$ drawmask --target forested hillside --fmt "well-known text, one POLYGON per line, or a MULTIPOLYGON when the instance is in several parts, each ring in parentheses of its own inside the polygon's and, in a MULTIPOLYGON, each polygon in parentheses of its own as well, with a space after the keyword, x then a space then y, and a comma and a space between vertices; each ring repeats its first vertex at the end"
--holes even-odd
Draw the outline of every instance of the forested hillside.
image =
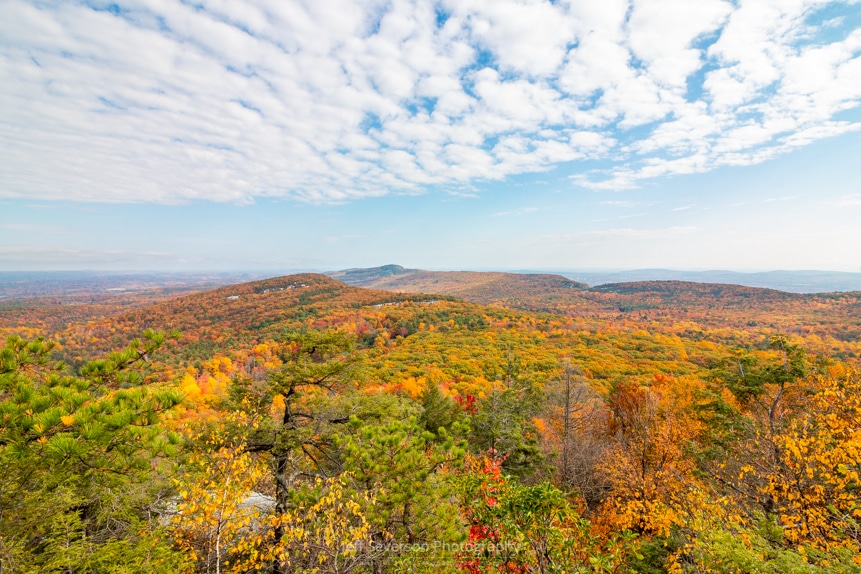
POLYGON ((59 332, 69 325, 115 316, 132 309, 148 306, 158 302, 231 284, 243 283, 259 277, 249 273, 216 273, 100 274, 93 272, 0 272, 0 338, 12 332, 24 336, 59 332))
POLYGON ((773 334, 791 334, 804 338, 808 346, 819 352, 850 358, 861 358, 861 348, 857 344, 861 336, 861 292, 804 294, 733 285, 667 281, 652 281, 599 285, 591 288, 558 275, 466 272, 438 272, 404 269, 397 266, 387 266, 380 268, 342 272, 332 275, 348 283, 405 293, 436 293, 452 295, 477 303, 578 318, 595 318, 612 321, 633 321, 650 329, 685 333, 689 336, 747 344, 773 334))
POLYGON ((857 572, 861 567, 859 476, 861 466, 860 298, 855 294, 800 295, 733 286, 663 281, 588 287, 554 275, 442 274, 392 269, 385 277, 363 277, 393 291, 364 289, 313 273, 274 278, 118 309, 40 321, 39 301, 13 301, 0 314, 0 561, 4 572, 857 572))

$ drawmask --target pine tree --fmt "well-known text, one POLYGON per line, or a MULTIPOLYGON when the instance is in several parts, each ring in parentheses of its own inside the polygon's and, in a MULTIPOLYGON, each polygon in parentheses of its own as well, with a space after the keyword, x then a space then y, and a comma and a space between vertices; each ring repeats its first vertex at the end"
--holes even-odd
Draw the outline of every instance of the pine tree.
POLYGON ((349 432, 337 442, 343 449, 344 467, 355 488, 373 500, 374 504, 365 511, 374 541, 378 546, 391 548, 392 551, 374 555, 374 572, 389 571, 383 568, 385 563, 397 570, 405 570, 409 560, 427 561, 431 556, 427 553, 431 547, 457 541, 461 534, 456 509, 451 500, 451 489, 441 470, 452 470, 463 465, 464 449, 441 428, 438 437, 423 429, 414 416, 404 421, 395 420, 380 424, 366 424, 354 417, 351 421, 349 432), (408 548, 422 548, 426 550, 415 555, 409 555, 408 548))
POLYGON ((174 452, 180 438, 162 428, 159 415, 179 403, 181 395, 173 390, 131 385, 144 382, 144 374, 128 370, 162 345, 166 335, 147 331, 143 341, 134 340, 126 350, 82 367, 81 376, 69 375, 62 364, 53 364, 49 358, 54 345, 39 338, 30 342, 11 336, 0 353, 0 557, 6 572, 111 572, 122 566, 124 572, 164 572, 181 570, 183 558, 158 540, 158 501, 168 488, 161 474, 166 458, 174 452))
MULTIPOLYGON (((327 412, 325 395, 345 383, 350 369, 354 362, 352 354, 353 341, 341 333, 311 331, 290 337, 285 346, 287 350, 281 358, 284 366, 270 374, 263 386, 254 387, 250 381, 237 380, 230 392, 232 403, 239 408, 253 408, 266 416, 254 416, 255 428, 247 430, 247 452, 267 453, 271 459, 272 476, 275 487, 275 526, 273 530, 273 543, 276 547, 285 541, 288 533, 284 523, 278 517, 287 515, 290 509, 291 497, 301 478, 316 478, 320 469, 333 464, 331 453, 332 443, 327 437, 331 426, 349 421, 348 416, 338 413, 327 412), (273 410, 278 411, 274 417, 268 415, 273 410)), ((288 561, 284 558, 275 560, 273 573, 285 574, 289 569, 288 561)))

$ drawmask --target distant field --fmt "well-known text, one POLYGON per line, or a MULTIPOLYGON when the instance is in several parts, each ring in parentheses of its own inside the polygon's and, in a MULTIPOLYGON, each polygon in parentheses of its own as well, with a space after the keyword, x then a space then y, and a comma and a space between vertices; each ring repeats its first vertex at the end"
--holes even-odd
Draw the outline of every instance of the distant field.
POLYGON ((9 333, 15 333, 27 336, 45 336, 57 333, 71 325, 110 318, 124 312, 182 296, 209 290, 225 285, 245 282, 259 277, 248 274, 231 273, 187 274, 174 273, 134 274, 108 274, 93 272, 0 272, 0 338, 9 333))
POLYGON ((97 296, 105 294, 172 290, 189 292, 203 290, 225 285, 245 282, 263 278, 269 275, 244 273, 132 273, 74 272, 0 272, 0 300, 19 299, 37 297, 58 297, 97 296))

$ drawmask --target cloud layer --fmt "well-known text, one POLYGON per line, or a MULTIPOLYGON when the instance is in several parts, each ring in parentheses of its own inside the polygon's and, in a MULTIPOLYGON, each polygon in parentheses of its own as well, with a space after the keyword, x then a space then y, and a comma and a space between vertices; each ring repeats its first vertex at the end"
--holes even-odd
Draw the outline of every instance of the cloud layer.
POLYGON ((861 34, 858 3, 817 0, 620 0, 588 1, 442 0, 438 1, 240 0, 131 0, 114 3, 4 0, 0 28, 0 196, 94 201, 171 203, 199 199, 246 202, 258 197, 279 196, 314 202, 334 202, 393 193, 419 193, 431 188, 461 192, 473 183, 544 170, 572 161, 572 184, 607 189, 632 188, 647 179, 759 162, 815 141, 861 127, 847 112, 861 104, 861 34), (587 160, 602 160, 608 169, 586 171, 587 160))

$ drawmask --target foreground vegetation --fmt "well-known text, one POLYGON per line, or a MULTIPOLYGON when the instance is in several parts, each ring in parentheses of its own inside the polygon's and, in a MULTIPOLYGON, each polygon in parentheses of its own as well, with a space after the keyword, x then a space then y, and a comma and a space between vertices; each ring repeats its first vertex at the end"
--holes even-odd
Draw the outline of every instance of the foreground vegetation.
POLYGON ((837 358, 803 331, 786 336, 754 325, 727 331, 676 317, 573 317, 569 312, 543 313, 350 288, 321 277, 299 276, 249 284, 139 309, 103 324, 91 318, 53 333, 59 346, 29 332, 29 341, 8 330, 0 357, 0 563, 6 572, 860 572, 861 376, 853 363, 851 340, 837 358), (115 346, 135 328, 144 335, 122 350, 92 361, 87 350, 115 346), (147 327, 180 328, 184 334, 144 331, 147 327))

